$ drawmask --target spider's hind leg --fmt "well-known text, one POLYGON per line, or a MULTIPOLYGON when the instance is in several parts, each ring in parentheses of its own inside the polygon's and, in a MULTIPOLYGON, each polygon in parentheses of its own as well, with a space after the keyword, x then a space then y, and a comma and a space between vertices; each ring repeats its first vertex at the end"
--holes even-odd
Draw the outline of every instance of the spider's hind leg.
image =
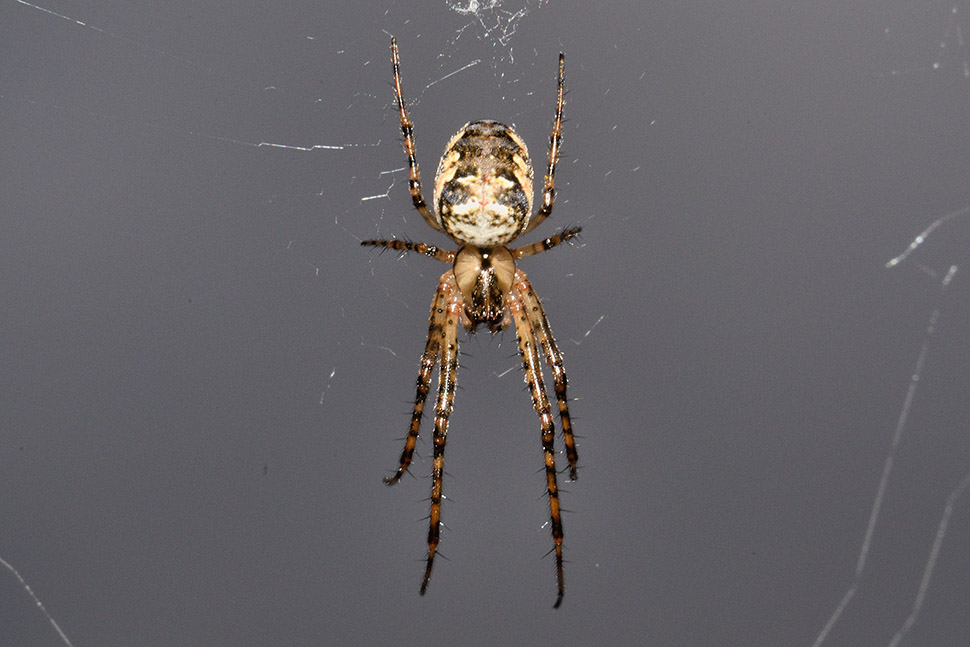
POLYGON ((533 217, 523 233, 527 233, 533 230, 550 215, 553 209, 555 198, 555 174, 562 142, 562 128, 564 97, 564 54, 560 52, 558 69, 557 90, 557 108, 552 131, 549 140, 549 148, 546 173, 544 179, 543 204, 533 217))
POLYGON ((400 117, 401 129, 404 139, 404 149, 408 159, 409 171, 409 190, 413 205, 431 227, 439 231, 444 231, 423 197, 420 173, 416 159, 413 123, 409 119, 404 101, 400 70, 400 62, 396 39, 392 38, 391 47, 395 94, 400 117))

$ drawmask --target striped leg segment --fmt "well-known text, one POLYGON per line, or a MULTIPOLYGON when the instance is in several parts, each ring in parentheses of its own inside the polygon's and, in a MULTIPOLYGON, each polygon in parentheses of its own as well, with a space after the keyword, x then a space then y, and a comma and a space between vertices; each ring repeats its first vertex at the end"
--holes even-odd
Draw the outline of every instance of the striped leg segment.
POLYGON ((434 245, 397 239, 389 240, 366 240, 361 242, 361 246, 371 246, 400 251, 403 254, 409 252, 415 252, 443 262, 450 263, 454 263, 455 252, 442 249, 434 245))
POLYGON ((566 453, 570 468, 570 480, 575 481, 578 477, 577 471, 578 455, 568 407, 567 386, 568 382, 562 357, 541 304, 522 270, 517 270, 515 289, 522 298, 524 309, 548 364, 552 372, 566 453))
POLYGON ((427 590, 440 537, 441 515, 441 505, 443 498, 442 485, 444 470, 444 457, 449 420, 453 407, 459 356, 457 329, 461 314, 461 297, 453 272, 447 272, 439 285, 439 293, 443 294, 445 311, 442 326, 442 341, 440 347, 440 364, 438 389, 435 407, 435 421, 433 435, 433 463, 427 564, 420 592, 422 596, 427 590))
POLYGON ((553 128, 550 137, 549 153, 544 181, 543 202, 541 207, 536 213, 523 233, 526 233, 534 229, 552 213, 555 197, 555 175, 562 139, 562 121, 564 101, 564 54, 560 52, 559 61, 558 76, 557 105, 553 128))
POLYGON ((540 345, 536 337, 536 331, 527 310, 526 295, 523 291, 523 285, 527 286, 524 274, 517 272, 521 277, 513 287, 509 295, 509 306, 515 325, 526 381, 529 387, 534 407, 539 417, 546 478, 546 484, 550 510, 551 533, 553 537, 557 577, 557 595, 554 608, 559 608, 564 594, 563 559, 563 527, 560 508, 554 445, 555 426, 541 371, 540 345))
POLYGON ((395 93, 401 120, 401 128, 404 138, 404 149, 408 159, 410 175, 409 180, 409 190, 414 206, 430 226, 439 231, 443 231, 443 229, 428 206, 422 194, 422 188, 419 169, 416 159, 413 125, 408 116, 403 96, 399 56, 396 39, 392 38, 391 46, 395 93))
POLYGON ((513 257, 516 260, 537 254, 551 249, 576 237, 581 232, 581 227, 569 227, 554 235, 533 243, 521 246, 510 250, 513 257))
POLYGON ((432 373, 438 361, 443 334, 443 324, 446 313, 447 292, 442 281, 435 292, 430 313, 428 336, 425 350, 421 357, 411 421, 403 450, 400 457, 399 467, 394 476, 385 478, 384 482, 389 485, 397 483, 410 466, 419 432, 426 400, 429 392, 432 373))

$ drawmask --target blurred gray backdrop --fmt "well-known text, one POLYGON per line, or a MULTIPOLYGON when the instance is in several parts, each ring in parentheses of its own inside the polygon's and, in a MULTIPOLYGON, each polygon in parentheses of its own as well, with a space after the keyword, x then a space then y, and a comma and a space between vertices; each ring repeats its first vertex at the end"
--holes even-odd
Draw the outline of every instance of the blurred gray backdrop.
MULTIPOLYGON (((887 645, 920 602, 902 645, 970 643, 970 501, 946 501, 970 468, 968 337, 970 333, 970 214, 944 222, 903 264, 884 266, 937 218, 969 206, 970 3, 899 0, 875 3, 746 1, 675 3, 542 1, 389 3, 78 2, 0 1, 0 557, 17 569, 76 647, 108 645, 540 644, 763 645, 887 645), (574 224, 585 228, 580 243, 524 261, 566 357, 581 460, 580 481, 564 485, 567 596, 557 612, 537 422, 522 382, 514 334, 466 336, 448 450, 442 553, 426 597, 418 595, 425 546, 430 444, 422 439, 413 476, 391 489, 380 482, 397 465, 440 264, 360 248, 362 238, 395 236, 446 244, 411 208, 391 86, 389 36, 396 35, 427 186, 446 140, 466 121, 487 117, 514 124, 541 161, 553 117, 557 52, 566 52, 567 118, 555 213, 531 238, 574 224), (932 313, 940 310, 860 572, 856 571, 877 490, 932 313), (917 597, 942 519, 949 522, 922 597, 917 597), (961 268, 944 291, 941 279, 952 264, 961 268)), ((0 567, 0 634, 4 645, 64 645, 12 572, 0 567)))

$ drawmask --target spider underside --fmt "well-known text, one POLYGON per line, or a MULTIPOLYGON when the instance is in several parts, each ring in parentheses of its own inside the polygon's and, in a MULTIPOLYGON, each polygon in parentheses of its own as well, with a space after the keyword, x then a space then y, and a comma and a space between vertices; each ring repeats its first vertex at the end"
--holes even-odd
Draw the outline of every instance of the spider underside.
POLYGON ((452 265, 441 277, 432 302, 426 346, 422 355, 410 425, 396 474, 384 480, 389 486, 399 481, 411 464, 434 369, 440 365, 434 411, 432 485, 426 569, 419 593, 426 593, 440 536, 444 455, 449 418, 452 411, 459 357, 458 323, 472 333, 483 324, 493 333, 506 329, 514 321, 519 350, 533 405, 539 417, 557 575, 556 609, 560 606, 564 592, 563 565, 563 534, 554 447, 555 424, 542 373, 542 356, 551 370, 571 479, 576 480, 578 456, 568 408, 567 380, 562 357, 541 304, 525 274, 515 266, 517 260, 543 252, 574 238, 581 230, 574 226, 537 242, 512 248, 507 244, 535 228, 551 214, 556 194, 554 179, 562 137, 562 117, 564 101, 564 55, 559 56, 557 108, 549 145, 542 204, 533 216, 533 171, 525 144, 510 126, 488 120, 469 122, 450 140, 440 161, 435 180, 433 209, 424 201, 412 127, 403 98, 398 49, 393 37, 391 45, 395 93, 410 173, 409 190, 414 206, 430 226, 450 236, 460 247, 452 252, 427 244, 396 239, 364 241, 360 244, 418 253, 452 265))

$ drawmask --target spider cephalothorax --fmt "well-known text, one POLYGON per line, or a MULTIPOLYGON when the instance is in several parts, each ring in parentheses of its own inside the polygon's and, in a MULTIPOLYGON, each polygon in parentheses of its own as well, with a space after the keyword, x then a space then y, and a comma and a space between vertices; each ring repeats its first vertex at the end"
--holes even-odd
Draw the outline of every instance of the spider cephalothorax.
POLYGON ((512 128, 495 121, 476 121, 466 124, 449 142, 438 166, 432 211, 423 198, 413 135, 402 92, 398 51, 394 39, 391 44, 395 91, 410 173, 409 188, 414 206, 430 226, 448 235, 460 246, 453 252, 431 245, 400 240, 365 240, 361 244, 420 253, 453 266, 441 276, 432 304, 426 346, 422 356, 410 426, 396 473, 384 482, 394 485, 411 464, 434 368, 440 365, 434 417, 432 487, 426 568, 420 591, 425 594, 439 541, 446 436, 454 398, 458 360, 458 322, 473 333, 483 323, 493 333, 505 329, 513 322, 533 405, 539 417, 557 575, 557 608, 564 594, 563 566, 563 534, 554 447, 555 426, 542 372, 542 356, 551 370, 571 480, 576 480, 578 459, 568 407, 567 380, 562 358, 543 309, 524 272, 516 268, 516 261, 552 248, 575 237, 581 229, 575 226, 537 242, 510 249, 507 244, 536 227, 551 214, 555 197, 555 176, 562 131, 564 56, 559 57, 557 106, 544 181, 542 205, 533 216, 533 170, 525 144, 512 128))
POLYGON ((454 264, 453 271, 464 302, 464 313, 468 320, 465 324, 466 328, 473 331, 482 323, 487 324, 491 332, 497 332, 506 328, 509 322, 506 312, 506 296, 511 289, 515 273, 515 265, 511 252, 504 247, 483 248, 465 245, 458 250, 454 264))

